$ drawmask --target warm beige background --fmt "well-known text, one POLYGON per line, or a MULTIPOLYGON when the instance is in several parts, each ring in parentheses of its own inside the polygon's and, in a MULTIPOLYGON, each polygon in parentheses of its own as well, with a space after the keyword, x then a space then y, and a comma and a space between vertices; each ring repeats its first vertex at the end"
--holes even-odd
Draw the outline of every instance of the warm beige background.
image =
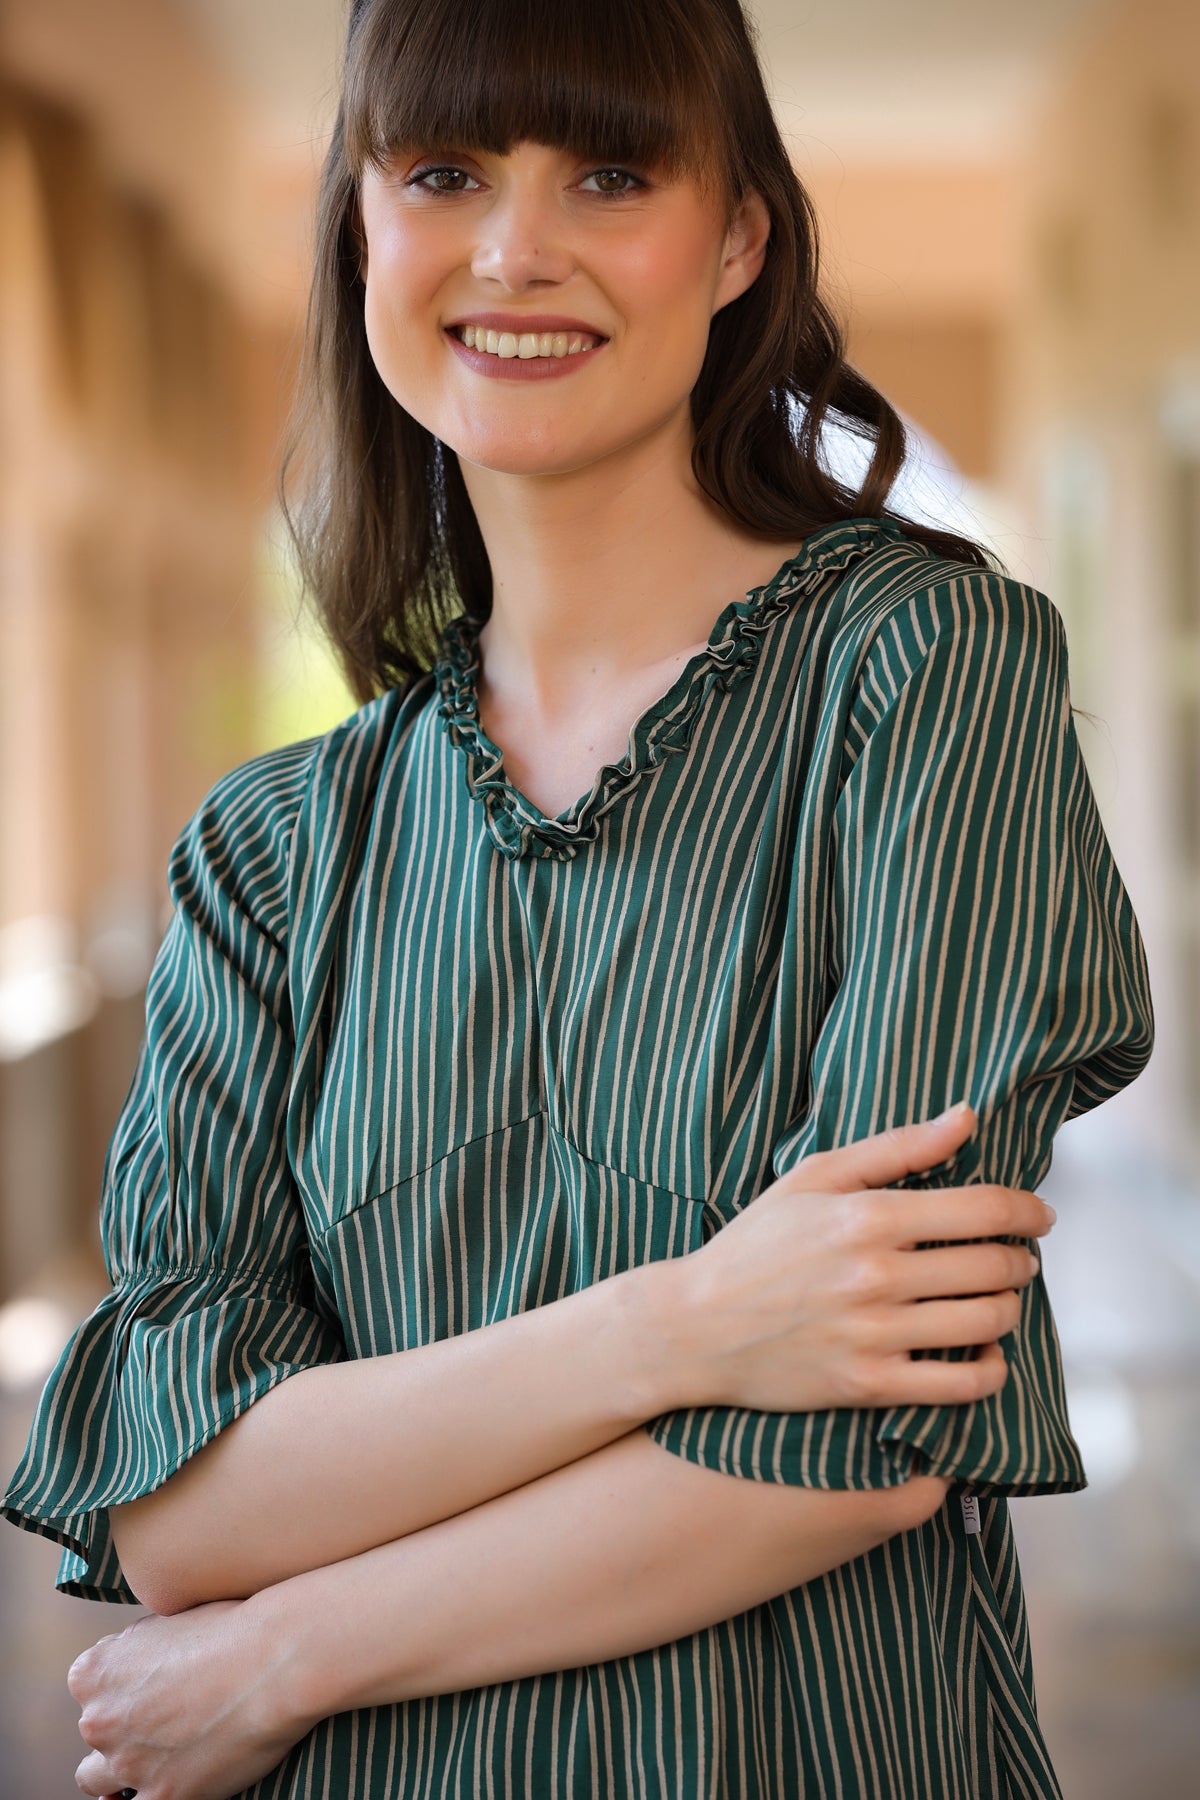
MULTIPOLYGON (((778 111, 823 221, 829 287, 849 324, 852 357, 912 421, 918 458, 903 485, 910 504, 986 538, 1065 615, 1081 737, 1107 829, 1145 933, 1158 1015, 1157 1054, 1135 1087, 1062 1134, 1047 1191, 1061 1211, 1045 1264, 1067 1366, 1071 1414, 1092 1478, 1086 1494, 1015 1502, 1043 1717, 1068 1797, 1172 1800, 1195 1792, 1200 1624, 1199 1404, 1200 1162, 1200 9, 1176 0, 761 0, 755 9, 778 111)), ((257 749, 325 728, 351 705, 311 629, 298 626, 270 496, 304 298, 310 206, 334 92, 343 0, 9 0, 0 18, 0 1475, 12 1468, 43 1373, 102 1283, 94 1226, 100 1163, 136 1054, 143 982, 163 924, 165 857, 211 779, 257 749)), ((114 1625, 107 1610, 53 1596, 51 1547, 0 1528, 0 1797, 69 1795, 79 1748, 63 1679, 71 1654, 114 1625)))

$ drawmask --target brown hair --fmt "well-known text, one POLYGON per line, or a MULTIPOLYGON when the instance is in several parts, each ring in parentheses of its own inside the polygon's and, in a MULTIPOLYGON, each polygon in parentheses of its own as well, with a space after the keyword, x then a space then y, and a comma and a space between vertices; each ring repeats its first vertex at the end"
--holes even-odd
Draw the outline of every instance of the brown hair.
POLYGON ((784 146, 765 88, 750 25, 738 0, 605 0, 603 7, 567 6, 559 0, 355 0, 349 26, 341 99, 319 189, 315 260, 297 397, 280 473, 279 496, 304 585, 313 597, 356 695, 362 702, 432 666, 442 625, 459 610, 486 620, 491 606, 491 572, 456 456, 393 399, 374 366, 366 337, 359 266, 358 195, 363 171, 404 146, 506 153, 524 139, 696 180, 703 193, 719 195, 728 224, 748 188, 762 194, 772 219, 765 261, 757 280, 713 317, 706 357, 691 397, 695 480, 741 527, 767 541, 795 542, 840 519, 884 515, 941 556, 986 569, 1000 565, 970 539, 904 519, 885 505, 907 449, 904 425, 888 401, 846 361, 843 332, 820 293, 816 216, 784 146), (873 449, 858 492, 842 484, 821 460, 821 430, 830 412, 873 449), (300 471, 298 502, 287 496, 292 468, 300 471))

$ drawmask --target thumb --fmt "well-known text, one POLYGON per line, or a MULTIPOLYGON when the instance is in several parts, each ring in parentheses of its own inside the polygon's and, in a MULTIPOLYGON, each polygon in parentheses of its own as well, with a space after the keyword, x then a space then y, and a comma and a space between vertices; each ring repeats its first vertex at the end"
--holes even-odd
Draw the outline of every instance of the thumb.
POLYGON ((934 1166, 949 1157, 973 1132, 977 1120, 973 1109, 966 1101, 932 1119, 893 1127, 838 1148, 819 1152, 804 1158, 790 1174, 790 1183, 803 1190, 848 1193, 867 1188, 888 1186, 905 1176, 934 1166))

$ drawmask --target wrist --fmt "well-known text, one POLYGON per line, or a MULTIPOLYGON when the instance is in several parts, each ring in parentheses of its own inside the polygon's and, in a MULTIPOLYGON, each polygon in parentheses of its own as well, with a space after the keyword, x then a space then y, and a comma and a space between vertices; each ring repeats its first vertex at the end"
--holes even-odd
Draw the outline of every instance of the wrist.
MULTIPOLYGON (((244 1618, 254 1636, 261 1666, 270 1670, 271 1679, 264 1685, 267 1726, 297 1742, 322 1720, 345 1708, 338 1682, 338 1658, 330 1654, 331 1632, 317 1629, 318 1607, 309 1591, 310 1577, 304 1573, 263 1589, 244 1602, 244 1618)), ((326 1628, 336 1622, 326 1619, 326 1628)))
POLYGON ((704 1403, 693 1321, 696 1314, 695 1255, 684 1255, 643 1264, 628 1272, 629 1289, 625 1316, 619 1323, 625 1349, 634 1359, 630 1380, 633 1413, 640 1424, 674 1409, 704 1403))
POLYGON ((277 1670, 276 1718, 299 1739, 321 1721, 342 1712, 398 1703, 438 1689, 428 1687, 441 1613, 454 1607, 444 1568, 439 1567, 434 1584, 423 1578, 423 1549, 429 1534, 422 1532, 299 1575, 262 1591, 253 1598, 258 1625, 277 1670), (403 1607, 389 1604, 389 1596, 403 1595, 403 1607))

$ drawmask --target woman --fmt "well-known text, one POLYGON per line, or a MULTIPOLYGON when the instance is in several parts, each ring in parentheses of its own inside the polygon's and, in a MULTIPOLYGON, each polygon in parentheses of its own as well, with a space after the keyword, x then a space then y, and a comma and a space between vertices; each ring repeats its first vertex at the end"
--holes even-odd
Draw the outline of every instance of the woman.
POLYGON ((155 1612, 78 1659, 83 1793, 188 1796, 889 1796, 889 1800, 1059 1794, 1039 1728, 1007 1495, 1080 1489, 1051 1312, 1028 1248, 1052 1217, 1036 1197, 1058 1125, 1125 1086, 1148 1061, 1154 1030, 1141 937, 1097 818, 1071 719, 1062 624, 1050 601, 993 568, 978 547, 886 512, 904 441, 894 412, 851 368, 819 294, 811 215, 774 125, 745 20, 734 0, 620 0, 595 11, 510 0, 362 0, 351 17, 342 105, 323 177, 295 534, 303 566, 364 706, 328 736, 259 758, 219 782, 175 846, 175 916, 150 983, 145 1046, 108 1156, 102 1216, 114 1292, 80 1328, 48 1385, 6 1515, 63 1543, 66 1591, 145 1601, 155 1612), (874 444, 861 492, 836 484, 818 454, 831 407, 874 444))

